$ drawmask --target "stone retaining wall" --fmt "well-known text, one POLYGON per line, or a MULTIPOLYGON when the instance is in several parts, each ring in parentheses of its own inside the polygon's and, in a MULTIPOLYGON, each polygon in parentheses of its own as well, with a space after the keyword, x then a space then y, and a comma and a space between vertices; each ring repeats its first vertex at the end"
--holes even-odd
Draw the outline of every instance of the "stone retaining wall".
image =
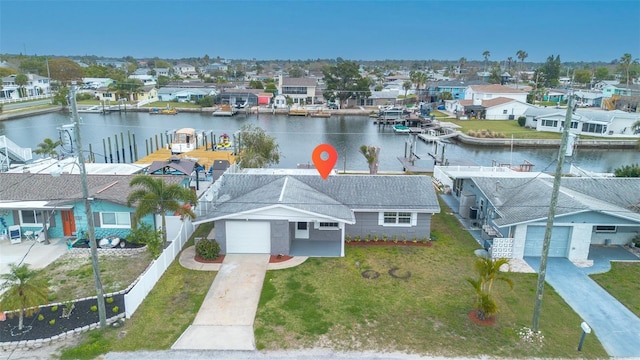
MULTIPOLYGON (((458 132, 457 140, 465 144, 481 146, 509 147, 512 145, 518 147, 542 147, 559 148, 561 141, 560 139, 520 139, 500 138, 480 138, 474 137, 458 132)), ((580 139, 576 142, 576 146, 583 148, 618 149, 631 149, 637 147, 637 140, 607 139, 580 139)))
MULTIPOLYGON (((147 247, 143 246, 144 247, 137 248, 123 249, 119 248, 107 249, 98 248, 97 251, 98 255, 115 256, 121 256, 121 257, 138 255, 146 251, 147 247)), ((91 248, 72 248, 68 250, 67 256, 76 258, 81 257, 91 257, 91 248)))

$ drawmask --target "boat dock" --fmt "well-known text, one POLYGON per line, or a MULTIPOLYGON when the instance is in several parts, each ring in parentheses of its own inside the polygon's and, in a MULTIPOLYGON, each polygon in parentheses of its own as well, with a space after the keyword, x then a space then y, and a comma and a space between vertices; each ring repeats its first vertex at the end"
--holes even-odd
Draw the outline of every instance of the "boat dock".
POLYGON ((234 106, 228 105, 224 104, 226 105, 221 105, 218 109, 213 112, 213 116, 234 116, 238 111, 234 106))
MULTIPOLYGON (((226 160, 232 164, 236 161, 232 151, 219 151, 221 150, 212 151, 210 144, 206 147, 201 147, 189 152, 183 153, 179 155, 173 155, 190 159, 197 159, 195 160, 207 170, 216 160, 226 160)), ((170 150, 166 148, 161 148, 135 162, 137 164, 149 164, 155 161, 167 161, 172 156, 170 150)))
POLYGON ((289 116, 307 116, 309 115, 309 111, 305 109, 290 109, 288 113, 289 116))

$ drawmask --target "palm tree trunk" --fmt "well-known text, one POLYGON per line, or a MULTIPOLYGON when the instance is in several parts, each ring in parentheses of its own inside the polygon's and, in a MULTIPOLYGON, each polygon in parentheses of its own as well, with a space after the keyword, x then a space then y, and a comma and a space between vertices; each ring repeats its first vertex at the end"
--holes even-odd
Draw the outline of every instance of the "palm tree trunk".
POLYGON ((23 326, 24 313, 24 309, 22 308, 20 309, 19 320, 18 329, 21 330, 23 329, 24 325, 23 326))
POLYGON ((166 224, 166 219, 164 211, 162 214, 161 228, 164 244, 165 247, 167 244, 166 224))

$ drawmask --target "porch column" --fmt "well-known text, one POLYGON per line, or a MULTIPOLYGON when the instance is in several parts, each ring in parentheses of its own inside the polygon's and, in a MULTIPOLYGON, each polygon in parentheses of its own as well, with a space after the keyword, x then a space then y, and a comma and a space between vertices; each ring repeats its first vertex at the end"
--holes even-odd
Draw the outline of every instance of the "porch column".
POLYGON ((345 223, 342 223, 341 232, 341 257, 344 257, 345 255, 345 240, 344 242, 345 236, 345 223))

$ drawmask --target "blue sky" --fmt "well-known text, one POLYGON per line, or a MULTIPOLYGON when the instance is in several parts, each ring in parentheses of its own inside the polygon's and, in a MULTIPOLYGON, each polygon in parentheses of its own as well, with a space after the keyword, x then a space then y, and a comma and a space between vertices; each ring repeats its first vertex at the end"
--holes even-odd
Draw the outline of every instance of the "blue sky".
POLYGON ((209 56, 233 59, 284 59, 299 60, 340 57, 351 60, 417 59, 457 60, 464 56, 468 61, 483 59, 482 52, 490 51, 490 61, 503 61, 510 56, 516 59, 517 50, 525 50, 529 55, 526 61, 543 62, 550 55, 560 55, 561 61, 610 61, 628 53, 640 58, 640 0, 578 1, 539 1, 535 0, 489 1, 293 1, 207 1, 185 0, 178 1, 104 0, 63 1, 0 0, 0 53, 67 56, 82 55, 176 58, 209 56))

